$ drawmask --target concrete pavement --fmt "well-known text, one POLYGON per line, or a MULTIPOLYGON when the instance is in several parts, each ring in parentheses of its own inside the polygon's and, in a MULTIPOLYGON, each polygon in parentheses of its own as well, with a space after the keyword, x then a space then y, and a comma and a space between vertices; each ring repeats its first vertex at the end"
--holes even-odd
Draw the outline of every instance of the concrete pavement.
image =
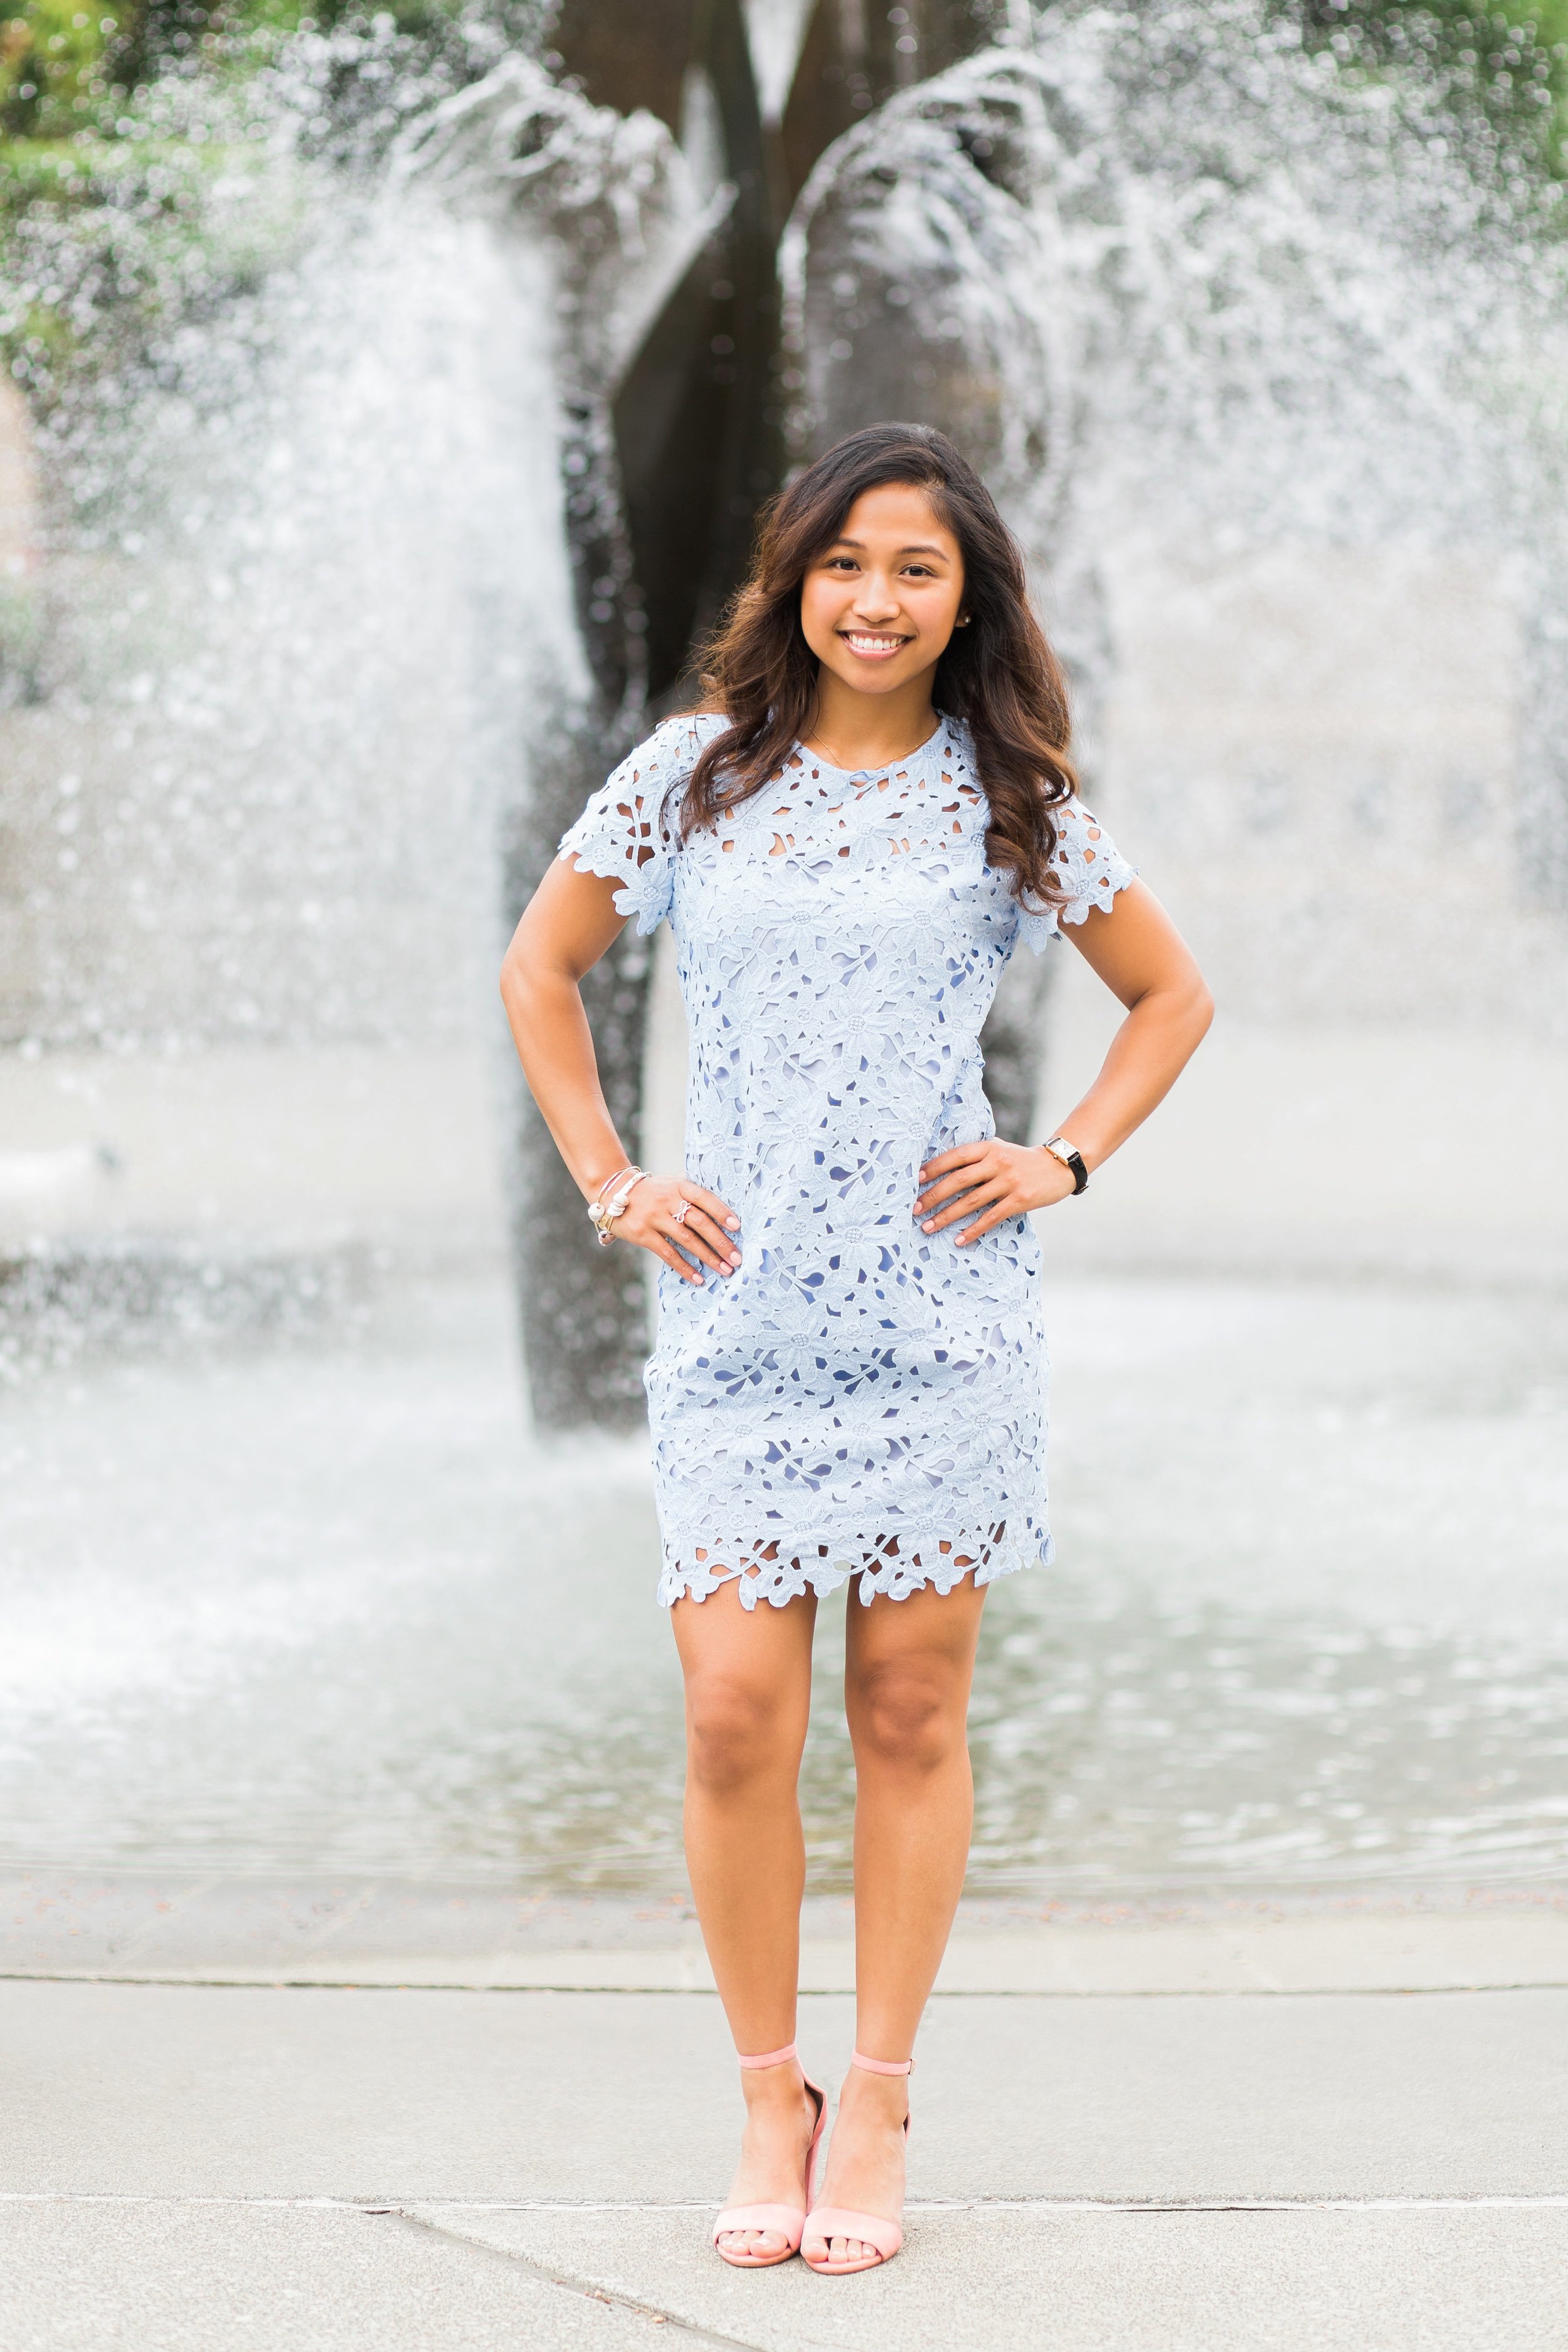
MULTIPOLYGON (((908 2251, 884 2273, 849 2281, 725 2271, 707 2251, 707 2217, 724 2190, 740 2105, 718 2003, 706 1992, 489 1991, 37 1980, 1 1984, 0 2341, 20 2352, 323 2347, 323 2352, 712 2341, 790 2352, 840 2346, 847 2352, 1229 2352, 1232 2347, 1417 2352, 1568 2346, 1561 2284, 1568 2270, 1568 1990, 1550 1987, 1459 1993, 950 1993, 934 1997, 920 2048, 908 2251)), ((830 1993, 803 2001, 803 2049, 835 2081, 851 2047, 852 2004, 830 1993)))
MULTIPOLYGON (((0 1875, 0 1974, 127 1982, 711 1992, 714 1983, 689 1901, 533 1895, 482 1884, 341 1875, 324 1881, 255 1871, 115 1873, 37 1869, 0 1875)), ((941 1993, 1177 1993, 1463 1990, 1568 1986, 1568 1893, 1549 1888, 1426 1895, 1165 1901, 1155 1906, 969 1898, 962 1905, 937 1985, 941 1993)), ((805 1992, 848 1992, 854 1986, 853 1912, 847 1898, 814 1897, 805 1906, 800 1983, 805 1992)))
POLYGON ((702 2216, 646 2210, 612 2216, 201 2207, 165 2202, 124 2209, 31 2208, 1 2213, 0 2325, 8 2351, 228 2352, 272 2347, 321 2352, 605 2352, 707 2344, 777 2352, 1035 2352, 1047 2345, 1082 2352, 1547 2352, 1567 2341, 1560 2311, 1566 2242, 1562 2213, 1513 2209, 1125 2214, 993 2210, 917 2213, 903 2254, 885 2271, 843 2281, 816 2280, 798 2263, 750 2276, 728 2272, 693 2245, 702 2216))

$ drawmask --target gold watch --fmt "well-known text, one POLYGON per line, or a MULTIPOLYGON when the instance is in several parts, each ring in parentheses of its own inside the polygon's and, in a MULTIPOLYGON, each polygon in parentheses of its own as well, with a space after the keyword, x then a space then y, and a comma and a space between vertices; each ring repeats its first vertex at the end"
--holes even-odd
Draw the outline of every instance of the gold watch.
POLYGON ((1089 1172, 1081 1155, 1068 1139, 1058 1133, 1042 1147, 1054 1156, 1074 1177, 1074 1195, 1082 1193, 1088 1187, 1089 1172))

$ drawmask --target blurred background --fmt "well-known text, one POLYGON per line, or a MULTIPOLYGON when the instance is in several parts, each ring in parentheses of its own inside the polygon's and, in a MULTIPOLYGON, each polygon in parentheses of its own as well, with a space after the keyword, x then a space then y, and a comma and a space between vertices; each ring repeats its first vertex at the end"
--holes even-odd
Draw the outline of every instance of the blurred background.
MULTIPOLYGON (((0 1834, 13 1948, 126 1964, 185 1920, 192 1965, 270 1921, 379 1916, 389 1949, 523 1923, 681 1917, 679 1686, 662 1612, 638 1375, 650 1302, 631 1253, 601 1253, 516 1080, 493 984, 501 944, 563 826, 624 751, 692 690, 689 650, 740 576, 757 506, 800 460, 871 418, 928 419, 964 443, 1026 546, 1041 608, 1071 667, 1087 795, 1192 940, 1220 1004, 1215 1030, 1177 1094, 1082 1201, 1045 1219, 1058 1566, 995 1589, 973 1710, 979 1804, 971 1895, 1005 1909, 1531 1896, 1568 1874, 1568 241, 1563 188, 1568 6, 1383 0, 419 0, 302 14, 285 0, 0 1, 0 1834)), ((989 1030, 989 1082, 1005 1132, 1045 1136, 1088 1083, 1117 1010, 1067 951, 1010 977, 989 1030)), ((595 1035, 627 1147, 656 1166, 679 1161, 684 1043, 667 940, 624 940, 592 982, 595 1035)), ((826 1610, 806 1793, 814 1895, 846 1890, 853 1781, 833 1698, 844 1603, 826 1610)))

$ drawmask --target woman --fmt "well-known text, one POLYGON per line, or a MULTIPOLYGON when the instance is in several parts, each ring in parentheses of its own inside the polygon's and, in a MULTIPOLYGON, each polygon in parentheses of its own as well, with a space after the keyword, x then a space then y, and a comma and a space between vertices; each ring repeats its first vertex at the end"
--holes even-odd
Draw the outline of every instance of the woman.
POLYGON ((668 1603, 686 1681, 689 1737, 686 1851, 706 1945, 742 2066, 747 2119, 732 2197, 713 2234, 726 2262, 859 2271, 898 2252, 911 2048, 963 1882, 973 1812, 965 1717, 985 1585, 1048 1557, 1039 1248, 1028 1213, 1068 1200, 1159 1103, 1207 1028, 1211 1000, 1173 925, 1075 795, 1062 677, 1028 605, 1023 561, 978 476, 942 434, 888 424, 851 435, 795 479, 765 517, 753 572, 710 654, 706 709, 663 723, 592 799, 524 916, 505 961, 502 992, 530 1086, 601 1232, 659 1259, 659 1337, 647 1372, 668 1603), (858 1587, 847 1622, 846 1706, 856 1760, 857 2045, 816 2200, 825 2095, 803 2075, 794 2045, 804 1847, 797 1797, 817 1601, 847 1580, 858 1587), (1043 1148, 998 1141, 983 1089, 979 1033, 1009 953, 1066 936, 1128 1009, 1095 1086, 1043 1148), (648 931, 672 919, 693 1050, 685 1172, 658 1177, 630 1166, 602 1097, 578 983, 632 916, 648 931))

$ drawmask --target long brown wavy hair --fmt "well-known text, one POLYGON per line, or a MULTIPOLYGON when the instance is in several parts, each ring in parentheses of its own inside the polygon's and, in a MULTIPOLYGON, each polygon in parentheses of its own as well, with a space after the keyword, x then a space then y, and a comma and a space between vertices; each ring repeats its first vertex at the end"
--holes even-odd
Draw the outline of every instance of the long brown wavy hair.
POLYGON ((1068 757, 1069 717, 1063 673, 1030 606, 1023 555, 979 475, 948 437, 927 425, 884 422, 847 436, 805 469, 763 510, 752 571, 700 659, 701 706, 719 709, 730 723, 704 748, 680 801, 679 833, 682 843, 762 790, 814 721, 819 667, 800 625, 801 590, 806 571, 842 534, 852 506, 867 491, 892 483, 920 488, 962 551, 968 625, 955 631, 937 667, 932 700, 943 715, 967 722, 987 807, 986 855, 1022 901, 1051 905, 1063 896, 1052 870, 1058 835, 1052 814, 1077 793, 1077 776, 1068 757))

